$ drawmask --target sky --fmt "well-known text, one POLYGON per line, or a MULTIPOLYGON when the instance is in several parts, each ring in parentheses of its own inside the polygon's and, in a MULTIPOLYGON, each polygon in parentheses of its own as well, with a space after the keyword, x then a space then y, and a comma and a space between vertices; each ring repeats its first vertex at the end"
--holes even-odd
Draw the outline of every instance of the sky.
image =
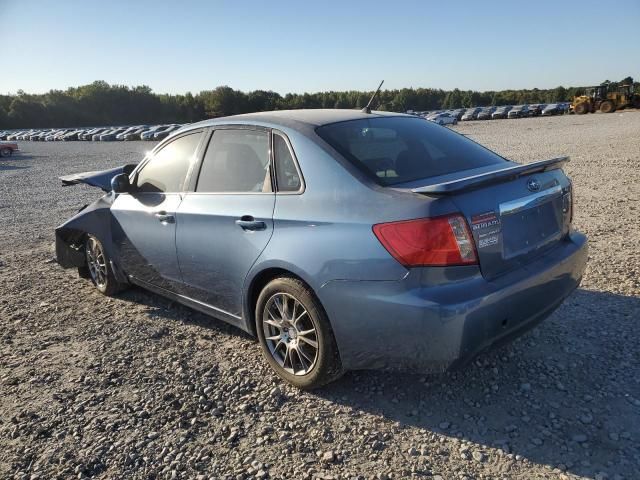
POLYGON ((244 91, 258 89, 300 93, 333 90, 373 90, 383 78, 384 88, 421 87, 490 90, 590 85, 631 76, 640 77, 640 0, 617 0, 612 7, 602 0, 475 1, 471 0, 298 1, 112 0, 98 2, 90 0, 0 0, 0 48, 3 67, 0 77, 0 93, 38 93, 104 80, 111 84, 148 85, 157 93, 194 93, 224 85, 244 91))

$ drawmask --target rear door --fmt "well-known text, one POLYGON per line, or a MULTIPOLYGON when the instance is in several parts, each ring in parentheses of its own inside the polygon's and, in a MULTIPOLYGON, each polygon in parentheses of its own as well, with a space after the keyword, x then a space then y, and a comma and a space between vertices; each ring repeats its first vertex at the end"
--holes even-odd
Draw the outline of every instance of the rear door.
POLYGON ((126 273, 138 280, 172 291, 178 291, 182 280, 177 260, 175 240, 176 226, 176 212, 181 201, 185 184, 190 168, 193 166, 199 145, 203 137, 203 131, 181 135, 165 145, 159 150, 135 172, 133 193, 119 194, 111 207, 113 240, 126 273))
POLYGON ((249 270, 269 241, 273 232, 273 213, 275 201, 271 171, 270 134, 267 129, 255 127, 217 128, 211 136, 192 192, 187 193, 178 209, 177 220, 177 254, 184 281, 185 294, 236 318, 241 317, 243 284, 249 270))

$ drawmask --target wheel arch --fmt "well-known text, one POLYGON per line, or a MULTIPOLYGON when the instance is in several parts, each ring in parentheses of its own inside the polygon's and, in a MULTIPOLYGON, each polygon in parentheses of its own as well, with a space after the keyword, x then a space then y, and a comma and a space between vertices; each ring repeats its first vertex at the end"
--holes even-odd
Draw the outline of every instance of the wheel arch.
POLYGON ((307 285, 315 295, 319 303, 320 301, 312 282, 308 281, 306 275, 298 269, 289 265, 281 265, 271 264, 254 271, 250 277, 246 279, 245 286, 243 304, 244 313, 243 317, 245 322, 245 330, 256 338, 257 335, 255 317, 255 308, 257 300, 263 288, 273 279, 284 276, 295 278, 307 285))

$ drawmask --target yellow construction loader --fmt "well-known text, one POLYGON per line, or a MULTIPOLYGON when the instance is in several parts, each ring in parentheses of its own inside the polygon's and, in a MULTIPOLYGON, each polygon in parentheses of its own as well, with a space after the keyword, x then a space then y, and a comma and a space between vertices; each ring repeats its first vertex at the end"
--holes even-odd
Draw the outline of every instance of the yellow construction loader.
POLYGON ((640 95, 633 92, 633 85, 624 85, 616 87, 608 85, 602 85, 594 87, 588 87, 583 95, 574 97, 571 106, 571 110, 577 114, 595 113, 597 111, 604 113, 611 113, 617 110, 629 107, 640 108, 640 95))

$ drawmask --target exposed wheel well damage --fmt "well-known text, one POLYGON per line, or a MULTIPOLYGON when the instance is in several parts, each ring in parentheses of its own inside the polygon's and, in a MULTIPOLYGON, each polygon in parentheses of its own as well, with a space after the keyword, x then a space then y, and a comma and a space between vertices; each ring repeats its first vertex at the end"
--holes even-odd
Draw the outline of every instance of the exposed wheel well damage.
POLYGON ((81 267, 85 266, 86 262, 84 251, 84 245, 86 238, 86 232, 82 230, 71 228, 61 228, 56 229, 55 233, 56 237, 56 260, 63 268, 81 267))

